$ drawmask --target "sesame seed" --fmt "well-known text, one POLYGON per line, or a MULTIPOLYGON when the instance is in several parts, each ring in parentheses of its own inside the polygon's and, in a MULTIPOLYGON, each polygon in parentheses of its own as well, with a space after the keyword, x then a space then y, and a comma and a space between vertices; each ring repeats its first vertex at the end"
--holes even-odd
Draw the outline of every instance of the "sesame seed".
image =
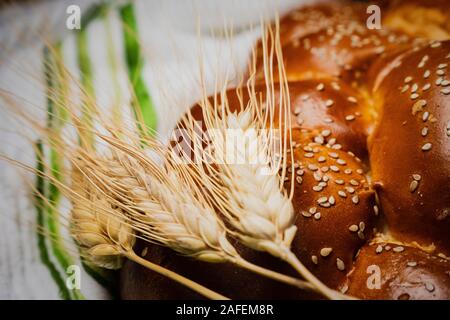
POLYGON ((404 82, 407 83, 411 82, 413 78, 410 76, 406 77, 405 76, 404 82))
POLYGON ((345 120, 350 121, 354 120, 355 118, 355 116, 353 115, 347 115, 345 118, 345 120))
POLYGON ((302 176, 304 175, 304 170, 302 169, 300 169, 296 171, 296 174, 302 176))
POLYGON ((321 166, 321 171, 324 172, 328 172, 329 168, 328 166, 323 166, 322 168, 321 166))
POLYGON ((302 184, 303 180, 302 177, 298 176, 297 175, 296 180, 298 184, 302 184))
POLYGON ((427 111, 423 113, 422 115, 422 119, 425 123, 428 119, 429 117, 429 112, 427 111))
POLYGON ((377 205, 375 205, 373 206, 374 212, 374 213, 377 217, 379 213, 379 209, 377 205))
POLYGON ((324 138, 321 136, 318 136, 314 137, 314 142, 320 144, 321 146, 324 142, 324 138))
POLYGON ((347 196, 347 195, 344 191, 340 190, 339 189, 338 194, 339 196, 343 198, 346 198, 347 196))
POLYGON ((435 82, 435 84, 439 86, 439 84, 440 86, 443 80, 444 80, 443 77, 439 77, 435 82))
POLYGON ((411 91, 412 93, 417 91, 418 90, 418 86, 419 85, 415 84, 411 87, 411 91))
POLYGON ((419 174, 413 174, 412 176, 414 180, 420 181, 421 179, 421 175, 419 174))
POLYGON ((341 165, 346 165, 346 161, 342 159, 337 159, 337 163, 341 165))
POLYGON ((323 130, 321 133, 322 136, 327 137, 331 134, 331 131, 329 130, 323 130))
POLYGON ((441 46, 441 42, 437 41, 435 42, 434 42, 429 46, 432 48, 437 48, 441 46))
POLYGON ((322 204, 326 202, 327 202, 328 198, 326 197, 320 197, 317 201, 317 203, 322 204))
POLYGON ((419 185, 418 181, 414 180, 410 183, 409 189, 411 193, 414 193, 416 189, 417 189, 419 185))
POLYGON ((381 253, 383 251, 383 247, 380 245, 378 245, 375 251, 377 254, 381 253))
POLYGON ((358 226, 354 224, 355 225, 352 225, 349 227, 349 231, 352 232, 357 232, 359 228, 358 226))
POLYGON ((429 128, 426 127, 422 128, 421 133, 421 134, 424 138, 428 133, 428 129, 429 128))
POLYGON ((311 257, 311 261, 315 264, 317 265, 318 263, 318 257, 316 255, 312 255, 311 257))
POLYGON ((320 172, 319 171, 315 171, 313 175, 315 180, 317 181, 321 181, 322 180, 322 176, 320 172))
POLYGON ((328 145, 331 146, 335 144, 336 143, 336 139, 334 138, 332 138, 328 140, 328 145))
POLYGON ((309 152, 307 153, 306 153, 303 155, 307 158, 311 158, 314 157, 314 154, 309 152))
POLYGON ((343 179, 337 179, 336 178, 335 183, 339 185, 343 185, 345 183, 343 179))
POLYGON ((328 202, 332 205, 336 204, 335 203, 335 199, 334 196, 330 196, 328 200, 328 202))
POLYGON ((443 88, 445 89, 441 89, 440 92, 444 94, 445 95, 446 95, 450 94, 450 88, 443 88))
POLYGON ((345 294, 348 290, 349 288, 349 286, 345 284, 346 285, 343 285, 340 289, 341 293, 345 294))
POLYGON ((318 162, 325 162, 326 160, 327 159, 323 156, 321 156, 318 158, 318 162))
POLYGON ((354 204, 358 204, 359 203, 359 199, 358 195, 356 195, 352 197, 352 201, 354 204))
POLYGON ((387 251, 390 251, 391 250, 391 246, 387 245, 386 245, 384 249, 387 251))
POLYGON ((351 179, 350 182, 350 184, 354 186, 358 186, 359 184, 359 182, 353 179, 351 179))
POLYGON ((441 86, 445 86, 443 87, 450 85, 450 80, 445 80, 441 82, 441 86))
POLYGON ((420 95, 416 93, 412 93, 414 94, 411 94, 410 98, 413 100, 418 98, 419 96, 420 95))
POLYGON ((312 164, 308 164, 308 169, 312 171, 314 171, 318 170, 318 167, 316 165, 312 164))
POLYGON ((412 267, 413 267, 417 266, 417 262, 413 261, 409 261, 408 263, 407 261, 407 266, 412 267))
POLYGON ((355 192, 355 189, 351 187, 346 187, 346 189, 350 194, 351 192, 351 194, 355 192))
POLYGON ((420 99, 413 104, 412 109, 412 114, 415 115, 419 112, 427 105, 427 101, 423 99, 420 99))
POLYGON ((330 169, 334 172, 339 172, 340 171, 338 167, 333 165, 329 167, 331 168, 330 169))
POLYGON ((330 157, 335 159, 339 157, 339 155, 337 153, 333 152, 329 152, 328 154, 330 157))
POLYGON ((360 239, 363 240, 365 239, 365 235, 364 235, 363 231, 358 231, 358 233, 357 234, 360 239))
POLYGON ((341 259, 337 258, 336 261, 337 269, 341 271, 345 270, 345 265, 343 261, 341 259))
POLYGON ((313 215, 306 211, 301 211, 301 215, 306 218, 308 218, 312 216, 313 215))
POLYGON ((311 207, 310 206, 309 211, 311 214, 315 214, 317 212, 317 208, 315 207, 311 207))
POLYGON ((428 151, 432 148, 432 144, 430 143, 425 143, 422 147, 421 149, 424 151, 428 151))
POLYGON ((357 103, 357 99, 355 97, 351 96, 350 95, 347 99, 348 101, 353 103, 357 103))
POLYGON ((424 75, 423 75, 426 80, 430 75, 431 74, 430 70, 426 70, 424 73, 424 75))
POLYGON ((324 86, 325 87, 323 83, 321 83, 317 85, 316 89, 319 91, 320 91, 324 90, 324 86))
POLYGON ((399 253, 404 251, 404 247, 400 246, 398 246, 394 248, 393 249, 394 252, 399 253))
POLYGON ((408 92, 409 86, 407 83, 405 86, 403 86, 402 90, 401 88, 401 93, 405 93, 407 90, 408 92))
POLYGON ((425 84, 422 88, 423 91, 426 91, 431 88, 431 84, 427 83, 428 84, 425 84))
POLYGON ((320 255, 323 257, 326 257, 330 255, 333 250, 332 248, 326 247, 324 249, 323 247, 320 251, 320 255))
POLYGON ((331 107, 334 103, 334 101, 330 99, 326 101, 325 104, 326 107, 331 107))
MULTIPOLYGON (((363 170, 361 169, 357 169, 356 171, 357 173, 362 175, 363 174, 363 170)), ((351 169, 350 168, 350 170, 351 170, 351 169)))
POLYGON ((445 74, 445 71, 440 69, 436 71, 436 74, 441 76, 445 74))
POLYGON ((319 186, 320 185, 316 185, 312 187, 312 190, 316 192, 319 192, 323 190, 323 187, 319 186))
POLYGON ((347 169, 344 170, 344 173, 348 175, 350 175, 352 173, 352 169, 347 168, 347 169))
POLYGON ((331 83, 331 84, 334 90, 339 91, 341 89, 338 83, 334 82, 331 83))
POLYGON ((333 123, 334 121, 333 120, 329 118, 325 118, 324 121, 326 123, 333 123))
POLYGON ((426 290, 430 292, 433 292, 435 289, 434 285, 432 284, 433 283, 427 282, 425 285, 426 290))
POLYGON ((359 224, 359 229, 362 231, 366 230, 365 229, 365 224, 362 220, 359 224))
POLYGON ((318 212, 314 214, 314 218, 315 220, 319 220, 321 218, 321 214, 322 213, 318 212))
POLYGON ((438 65, 438 69, 445 69, 447 67, 447 63, 442 63, 438 65))

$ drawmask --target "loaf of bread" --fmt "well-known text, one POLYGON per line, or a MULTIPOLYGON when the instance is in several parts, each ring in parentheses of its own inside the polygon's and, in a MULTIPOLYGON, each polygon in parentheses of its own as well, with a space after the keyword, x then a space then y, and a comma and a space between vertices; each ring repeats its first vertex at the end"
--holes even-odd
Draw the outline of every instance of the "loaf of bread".
MULTIPOLYGON (((383 29, 367 29, 366 4, 341 1, 332 1, 315 6, 303 7, 288 14, 280 21, 280 35, 284 65, 289 87, 293 142, 294 178, 285 180, 286 189, 294 185, 293 203, 298 231, 292 245, 293 252, 318 278, 330 287, 362 299, 450 299, 450 28, 446 17, 450 9, 448 1, 381 2, 383 29), (417 22, 416 28, 409 28, 410 24, 417 22)), ((292 299, 319 298, 315 295, 255 275, 227 264, 221 264, 211 268, 205 263, 179 256, 170 250, 145 243, 145 258, 158 263, 235 299, 292 299)), ((121 296, 126 299, 158 299, 201 298, 190 291, 132 262, 127 262, 121 272, 121 296)), ((243 256, 249 260, 289 275, 296 276, 287 265, 263 253, 254 251, 236 244, 243 256)), ((232 112, 242 104, 233 88, 226 93, 232 112)), ((201 107, 197 105, 189 111, 195 119, 202 120, 201 107)), ((267 86, 260 84, 255 87, 256 94, 264 99, 267 86)), ((260 60, 258 78, 263 75, 260 60)), ((243 104, 250 98, 244 94, 243 104)), ((275 101, 280 95, 275 89, 275 101)))

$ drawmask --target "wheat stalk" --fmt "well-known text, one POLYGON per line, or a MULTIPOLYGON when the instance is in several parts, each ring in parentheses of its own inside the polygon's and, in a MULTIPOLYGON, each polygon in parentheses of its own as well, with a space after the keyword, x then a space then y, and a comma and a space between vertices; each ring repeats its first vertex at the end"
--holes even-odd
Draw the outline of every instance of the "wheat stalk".
POLYGON ((271 170, 269 166, 269 154, 267 144, 261 141, 267 141, 268 137, 258 132, 259 127, 251 116, 251 110, 247 109, 237 114, 233 113, 226 116, 225 125, 227 129, 241 129, 244 143, 244 150, 239 150, 244 154, 248 154, 248 163, 242 164, 227 163, 224 155, 226 151, 224 146, 226 138, 219 134, 212 134, 213 151, 208 154, 218 163, 219 171, 218 175, 227 196, 223 197, 216 193, 213 197, 218 204, 227 219, 233 227, 232 234, 236 235, 241 242, 256 250, 265 251, 287 262, 292 266, 323 295, 331 299, 343 299, 342 295, 330 289, 317 279, 298 259, 290 249, 290 245, 296 233, 297 229, 294 223, 294 213, 291 201, 279 188, 280 184, 280 177, 276 174, 270 174, 271 170))
POLYGON ((189 177, 186 172, 180 172, 184 167, 176 168, 170 161, 166 162, 165 167, 161 167, 145 156, 140 157, 145 161, 146 168, 129 154, 136 155, 140 150, 130 150, 130 145, 123 145, 122 148, 129 148, 126 154, 116 152, 113 159, 103 160, 102 165, 96 160, 97 168, 89 170, 95 185, 104 185, 115 196, 130 218, 130 225, 145 240, 163 245, 184 255, 200 260, 213 263, 228 262, 269 278, 295 286, 301 289, 314 290, 313 286, 301 280, 290 277, 253 264, 243 259, 228 240, 226 235, 227 231, 213 209, 196 191, 194 182, 185 181, 182 175, 189 177))
POLYGON ((86 178, 80 170, 74 169, 72 176, 72 191, 77 195, 72 198, 71 229, 71 233, 76 240, 85 256, 93 263, 103 268, 116 269, 120 268, 123 256, 147 268, 171 279, 193 290, 210 299, 223 300, 228 298, 176 273, 144 259, 139 256, 133 251, 133 247, 136 237, 135 232, 128 222, 122 210, 114 206, 105 196, 98 192, 95 187, 86 182, 86 178), (78 198, 84 194, 87 198, 78 198))
MULTIPOLYGON (((278 108, 278 134, 273 132, 275 125, 275 112, 273 71, 271 67, 272 50, 268 58, 267 48, 264 48, 264 68, 267 92, 264 109, 255 92, 255 86, 251 75, 247 84, 250 100, 245 106, 238 88, 237 93, 241 109, 231 113, 225 86, 220 93, 220 102, 216 97, 211 104, 205 93, 202 102, 203 116, 208 136, 212 139, 201 157, 201 167, 206 166, 211 174, 205 175, 211 179, 208 183, 212 192, 211 199, 233 228, 228 231, 244 244, 256 250, 264 251, 287 262, 306 280, 328 299, 343 299, 347 297, 327 287, 304 266, 290 249, 290 245, 297 231, 294 221, 294 212, 290 197, 293 193, 292 186, 290 196, 286 195, 282 188, 283 183, 278 174, 269 174, 282 168, 282 179, 286 169, 286 162, 271 165, 270 161, 281 155, 285 160, 292 145, 290 123, 289 91, 282 63, 278 63, 280 102, 278 108), (230 162, 227 134, 230 130, 234 131, 242 149, 235 150, 230 162), (274 150, 275 140, 281 141, 279 155, 274 150), (235 161, 243 158, 244 162, 235 161)), ((198 137, 193 128, 192 119, 186 118, 184 125, 193 141, 201 144, 205 143, 204 139, 198 137)), ((279 33, 275 33, 275 40, 269 28, 269 34, 272 38, 277 59, 282 62, 281 48, 279 44, 279 33)), ((293 165, 291 149, 291 166, 293 165)))

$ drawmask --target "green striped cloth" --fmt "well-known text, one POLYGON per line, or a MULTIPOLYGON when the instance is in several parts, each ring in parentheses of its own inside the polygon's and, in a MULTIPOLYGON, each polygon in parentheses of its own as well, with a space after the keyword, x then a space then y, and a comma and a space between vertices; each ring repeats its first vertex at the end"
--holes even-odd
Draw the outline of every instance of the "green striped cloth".
MULTIPOLYGON (((81 29, 74 31, 77 66, 82 89, 90 99, 95 99, 97 94, 94 86, 93 63, 89 50, 90 25, 96 22, 103 24, 106 35, 98 40, 105 42, 111 75, 114 81, 115 105, 121 104, 120 88, 117 82, 117 72, 119 55, 116 51, 111 32, 112 16, 115 10, 120 18, 119 24, 122 31, 124 50, 125 63, 132 93, 130 101, 121 101, 130 105, 139 121, 139 128, 142 135, 150 134, 156 129, 157 117, 150 93, 142 75, 144 61, 140 47, 139 32, 136 20, 134 4, 130 2, 119 7, 106 2, 91 6, 83 16, 81 23, 81 29)), ((40 256, 43 263, 48 269, 53 280, 59 289, 61 299, 85 299, 82 290, 69 290, 66 285, 66 270, 75 263, 64 243, 61 231, 61 219, 55 209, 60 206, 61 193, 56 183, 47 182, 37 175, 35 190, 48 199, 48 204, 37 195, 35 202, 38 228, 49 232, 37 233, 40 256), (56 259, 50 259, 51 253, 56 259)), ((58 133, 64 126, 64 122, 68 120, 62 104, 68 99, 64 96, 64 83, 66 75, 61 69, 61 64, 58 59, 62 59, 64 64, 64 55, 63 51, 64 41, 52 44, 50 48, 45 46, 43 54, 43 70, 46 81, 47 91, 47 127, 58 133)), ((36 144, 36 170, 50 175, 57 181, 61 181, 60 170, 64 161, 56 151, 51 148, 44 153, 43 142, 39 140, 36 144)), ((85 261, 81 261, 85 271, 109 291, 113 296, 117 293, 114 272, 98 268, 85 261)), ((94 127, 88 99, 81 99, 82 121, 89 126, 94 127)), ((95 147, 94 136, 79 138, 80 144, 88 144, 95 147)))

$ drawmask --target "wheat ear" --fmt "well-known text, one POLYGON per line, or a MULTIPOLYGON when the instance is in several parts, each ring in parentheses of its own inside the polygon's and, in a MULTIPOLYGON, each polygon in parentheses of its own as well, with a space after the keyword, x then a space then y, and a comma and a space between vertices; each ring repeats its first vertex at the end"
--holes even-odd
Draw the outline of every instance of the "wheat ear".
MULTIPOLYGON (((186 167, 177 168, 166 162, 165 169, 155 164, 148 157, 142 157, 146 164, 146 169, 129 155, 136 154, 140 150, 130 150, 125 154, 116 154, 113 159, 105 159, 96 161, 97 168, 89 171, 94 175, 97 185, 105 185, 111 194, 119 199, 131 220, 131 226, 145 240, 163 245, 184 255, 208 262, 228 262, 266 277, 306 290, 314 290, 314 287, 302 280, 290 277, 253 264, 243 259, 227 239, 226 235, 227 231, 211 206, 201 200, 201 196, 195 196, 192 190, 196 188, 193 182, 184 181, 179 171, 186 167), (102 183, 97 179, 103 179, 102 183)), ((190 175, 184 173, 185 178, 190 175)))
MULTIPOLYGON (((230 111, 225 86, 220 93, 220 99, 214 98, 213 103, 205 94, 202 103, 203 118, 206 125, 207 133, 211 139, 209 143, 211 147, 206 149, 203 155, 204 162, 200 165, 215 173, 204 176, 210 178, 211 199, 233 228, 229 232, 246 245, 256 250, 265 251, 287 262, 322 294, 329 299, 345 299, 343 295, 327 287, 304 266, 290 249, 291 243, 297 231, 294 221, 294 210, 291 202, 292 190, 288 197, 282 189, 282 181, 277 173, 270 173, 281 168, 283 178, 286 169, 287 148, 292 146, 291 139, 289 90, 282 63, 278 63, 279 85, 279 107, 275 106, 272 62, 274 51, 278 61, 283 61, 279 39, 279 32, 272 33, 268 28, 274 46, 270 52, 264 46, 264 68, 267 93, 264 105, 257 97, 252 73, 246 84, 250 99, 246 106, 238 89, 236 90, 241 108, 234 112, 230 111), (236 150, 231 162, 228 153, 228 133, 231 129, 238 138, 242 149, 236 150), (284 163, 273 164, 276 154, 273 149, 276 139, 281 142, 279 151, 284 163), (278 109, 278 133, 274 132, 275 126, 274 115, 278 109), (213 162, 217 169, 209 164, 213 162)), ((198 137, 194 130, 189 130, 190 136, 194 142, 199 141, 205 143, 204 139, 198 137)), ((193 119, 186 119, 185 128, 193 128, 189 121, 193 119)), ((268 40, 264 39, 263 47, 268 40)), ((290 155, 292 161, 292 149, 290 155)))
POLYGON ((77 196, 72 198, 71 233, 78 243, 84 255, 93 263, 101 267, 112 269, 120 268, 123 256, 149 269, 175 281, 210 299, 221 300, 226 300, 228 298, 176 273, 142 258, 133 251, 133 246, 136 237, 135 232, 128 222, 126 217, 121 209, 115 206, 101 193, 94 187, 87 182, 83 173, 79 170, 75 169, 72 175, 72 190, 77 196), (83 199, 83 195, 89 197, 83 199))

